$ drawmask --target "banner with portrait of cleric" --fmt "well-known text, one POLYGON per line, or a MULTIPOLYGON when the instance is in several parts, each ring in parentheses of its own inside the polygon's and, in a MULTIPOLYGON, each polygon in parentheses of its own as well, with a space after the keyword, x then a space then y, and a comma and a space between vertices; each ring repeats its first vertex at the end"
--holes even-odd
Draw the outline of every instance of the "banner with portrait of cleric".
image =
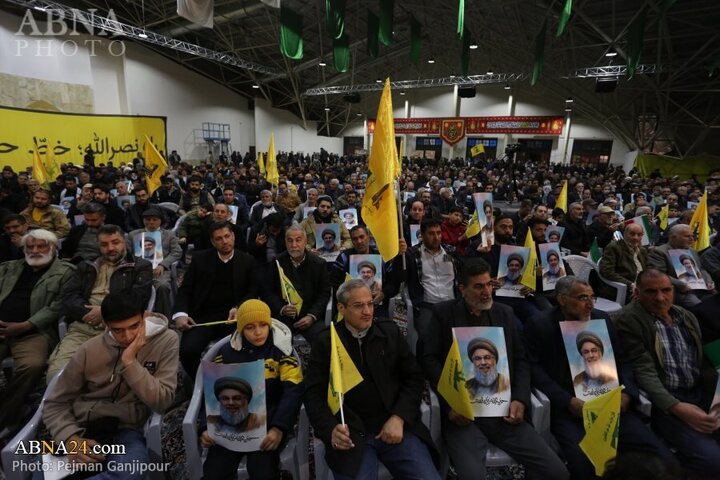
POLYGON ((576 397, 584 401, 604 394, 619 386, 618 376, 613 348, 610 339, 605 320, 600 319, 583 322, 575 321, 564 321, 560 324, 576 397))
POLYGON ((677 278, 685 283, 692 289, 707 290, 707 285, 700 269, 699 265, 696 264, 695 259, 692 253, 689 249, 669 249, 668 253, 671 259, 677 278))
POLYGON ((350 256, 349 273, 353 279, 360 279, 364 281, 374 296, 379 292, 382 292, 382 276, 383 264, 381 255, 375 254, 356 254, 350 256))
POLYGON ((158 266, 164 259, 162 246, 161 235, 161 231, 155 231, 153 232, 142 232, 144 233, 134 235, 133 243, 134 255, 149 261, 152 263, 153 269, 158 267, 158 266))
POLYGON ((265 382, 264 373, 265 369, 264 360, 238 364, 218 364, 206 361, 202 361, 202 370, 208 434, 215 443, 232 451, 243 452, 258 451, 267 433, 267 420, 265 382))
POLYGON ((555 289, 555 285, 558 279, 566 276, 566 269, 562 257, 559 243, 545 243, 539 245, 540 257, 542 268, 542 275, 543 291, 547 292, 555 289))
POLYGON ((521 291, 523 287, 521 280, 523 274, 528 265, 528 261, 530 254, 530 248, 503 244, 501 247, 498 269, 498 279, 500 286, 495 292, 497 296, 522 298, 521 291))
POLYGON ((464 382, 472 408, 475 417, 503 417, 508 415, 511 398, 511 384, 507 352, 503 327, 459 327, 452 329, 459 346, 460 354, 462 359, 464 382))
POLYGON ((490 246, 494 244, 494 228, 493 205, 493 194, 488 192, 482 192, 478 193, 474 193, 473 198, 481 230, 481 246, 484 247, 490 246))

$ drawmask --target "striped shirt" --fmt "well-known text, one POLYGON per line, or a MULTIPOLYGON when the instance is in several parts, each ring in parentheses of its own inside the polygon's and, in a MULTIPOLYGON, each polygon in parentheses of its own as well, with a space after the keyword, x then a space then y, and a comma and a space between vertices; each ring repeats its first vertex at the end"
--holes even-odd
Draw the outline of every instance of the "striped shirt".
POLYGON ((695 342, 683 319, 671 311, 673 323, 669 326, 661 319, 655 318, 655 326, 663 353, 664 369, 666 374, 664 385, 671 392, 689 389, 695 387, 699 378, 699 367, 697 363, 698 354, 695 342))

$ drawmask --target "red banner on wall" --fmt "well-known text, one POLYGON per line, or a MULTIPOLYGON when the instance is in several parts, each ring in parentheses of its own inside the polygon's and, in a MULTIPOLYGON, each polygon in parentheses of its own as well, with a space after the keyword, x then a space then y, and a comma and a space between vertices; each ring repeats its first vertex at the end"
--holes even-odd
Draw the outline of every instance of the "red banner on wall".
POLYGON ((442 121, 440 137, 441 137, 443 141, 451 145, 455 144, 465 136, 465 120, 461 118, 455 118, 453 119, 446 119, 442 121))
MULTIPOLYGON (((463 138, 465 134, 514 134, 561 135, 565 119, 561 116, 510 116, 506 117, 473 117, 435 118, 395 119, 395 134, 425 135, 440 135, 444 141, 450 144, 456 143, 463 138), (459 137, 448 135, 446 139, 445 132, 449 133, 450 127, 454 125, 456 131, 460 131, 460 122, 464 131, 459 137)), ((370 134, 374 133, 375 120, 368 120, 368 130, 370 134)))

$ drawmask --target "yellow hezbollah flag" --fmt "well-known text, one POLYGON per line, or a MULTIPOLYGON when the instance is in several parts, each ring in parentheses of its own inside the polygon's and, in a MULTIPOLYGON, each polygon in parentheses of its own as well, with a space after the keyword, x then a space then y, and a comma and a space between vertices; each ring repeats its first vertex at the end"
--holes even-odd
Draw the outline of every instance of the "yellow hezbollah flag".
POLYGON ((366 189, 362 205, 362 217, 375 238, 378 250, 384 261, 388 261, 398 255, 399 247, 399 235, 397 206, 394 191, 394 174, 398 158, 395 143, 393 112, 389 77, 385 83, 378 110, 372 148, 369 160, 369 169, 370 175, 366 184, 366 189))
POLYGON ((44 163, 48 176, 50 182, 54 181, 62 172, 55 158, 52 148, 47 148, 45 155, 45 161, 44 163))
POLYGON ((438 385, 438 391, 443 397, 454 411, 470 420, 474 420, 474 415, 466 387, 458 341, 453 336, 453 342, 447 356, 438 385))
POLYGON ((33 170, 32 168, 33 178, 36 180, 45 188, 47 188, 49 183, 48 179, 49 177, 44 165, 43 164, 39 153, 36 146, 33 149, 33 170))
POLYGON ((405 146, 405 137, 402 137, 400 145, 400 149, 398 153, 398 159, 395 165, 394 176, 396 178, 400 176, 401 170, 402 159, 404 154, 405 146))
POLYGON ((595 468, 596 475, 603 476, 608 461, 616 457, 617 452, 621 399, 621 393, 624 387, 619 386, 609 392, 586 402, 583 406, 583 422, 586 434, 579 445, 595 468))
POLYGON ((330 364, 330 370, 327 402, 333 414, 337 413, 341 407, 340 394, 346 393, 363 381, 363 379, 338 336, 335 327, 334 323, 331 323, 330 330, 331 341, 330 364))
POLYGON ((471 156, 474 157, 482 153, 485 153, 484 145, 482 144, 477 144, 471 148, 471 156))
POLYGON ((284 271, 277 260, 276 261, 279 274, 281 287, 283 295, 286 301, 291 304, 295 306, 298 312, 300 312, 303 304, 303 300, 294 286, 290 280, 286 275, 284 271))
POLYGON ((478 213, 477 208, 471 218, 468 224, 465 234, 464 233, 465 238, 471 238, 477 235, 481 232, 481 228, 479 222, 478 213))
POLYGON ((258 158, 257 160, 259 172, 264 175, 266 172, 265 167, 265 163, 262 152, 258 152, 258 158))
POLYGON ((567 214, 567 189, 568 185, 567 184, 567 180, 565 180, 561 191, 556 200, 555 208, 562 208, 563 212, 567 214))
MULTIPOLYGON (((94 151, 96 164, 112 162, 116 166, 123 162, 131 162, 142 149, 142 141, 145 134, 151 136, 160 149, 166 150, 166 117, 76 114, 30 110, 0 107, 0 125, 2 125, 2 163, 12 166, 16 171, 23 170, 32 165, 33 148, 36 147, 41 157, 46 159, 49 149, 58 164, 72 162, 76 164, 81 163, 88 147, 94 151)), ((44 163, 48 173, 60 175, 59 169, 53 170, 51 163, 44 163)))
POLYGON ((708 218, 708 195, 706 190, 699 204, 692 217, 689 225, 695 236, 695 240, 693 247, 697 252, 710 247, 710 230, 708 218))
POLYGON ((148 195, 152 195, 155 190, 161 185, 161 177, 167 172, 167 164, 166 162, 148 136, 145 135, 144 153, 145 159, 145 170, 147 191, 148 195))
MULTIPOLYGON (((346 272, 344 281, 343 283, 350 281, 352 278, 349 273, 346 272)), ((338 323, 342 321, 344 318, 343 314, 340 312, 338 312, 337 321, 338 323)))
POLYGON ((665 206, 663 206, 658 215, 659 225, 662 230, 666 230, 668 226, 669 206, 668 202, 667 204, 666 202, 665 206))
POLYGON ((267 172, 266 178, 269 184, 277 186, 279 183, 279 175, 277 165, 275 146, 274 139, 274 135, 275 134, 271 133, 268 151, 266 155, 265 168, 267 172))
POLYGON ((526 286, 532 290, 536 290, 537 272, 536 273, 537 263, 537 256, 534 239, 531 234, 531 229, 528 227, 524 247, 530 249, 527 265, 522 275, 520 283, 526 286))

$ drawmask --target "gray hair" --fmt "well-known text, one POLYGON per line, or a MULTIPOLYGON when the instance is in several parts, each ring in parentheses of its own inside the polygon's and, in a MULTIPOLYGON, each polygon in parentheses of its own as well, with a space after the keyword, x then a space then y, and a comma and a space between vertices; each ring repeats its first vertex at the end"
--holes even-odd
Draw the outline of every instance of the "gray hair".
POLYGON ((672 225, 669 229, 668 234, 669 238, 675 238, 681 234, 680 231, 683 230, 691 230, 690 226, 686 224, 678 224, 680 223, 672 225))
POLYGON ((635 216, 639 216, 647 214, 647 215, 651 215, 652 213, 652 208, 648 206, 642 206, 637 208, 635 212, 635 216))
POLYGON ((261 196, 266 193, 271 195, 272 198, 272 192, 269 190, 265 189, 260 192, 260 194, 261 196))
POLYGON ((555 287, 555 293, 556 297, 563 296, 567 296, 572 289, 576 285, 581 285, 591 287, 591 286, 588 282, 577 277, 576 276, 568 275, 557 280, 555 287))
POLYGON ((28 231, 22 238, 21 243, 22 247, 25 248, 27 241, 31 238, 35 240, 47 242, 51 247, 53 251, 57 251, 58 243, 58 239, 56 235, 52 232, 48 230, 42 229, 36 229, 28 231))
POLYGON ((298 224, 293 224, 286 229, 286 238, 289 233, 294 232, 300 232, 307 240, 307 235, 304 229, 298 224))
POLYGON ((568 206, 568 211, 578 206, 582 207, 582 203, 578 202, 574 202, 569 205, 568 206))
POLYGON ((346 282, 340 285, 336 294, 337 301, 341 304, 347 306, 351 290, 352 291, 361 288, 369 289, 367 285, 364 280, 358 279, 354 279, 346 282))
POLYGON ((313 193, 317 194, 318 192, 316 188, 309 188, 311 189, 307 189, 306 191, 309 195, 309 193, 313 193))

